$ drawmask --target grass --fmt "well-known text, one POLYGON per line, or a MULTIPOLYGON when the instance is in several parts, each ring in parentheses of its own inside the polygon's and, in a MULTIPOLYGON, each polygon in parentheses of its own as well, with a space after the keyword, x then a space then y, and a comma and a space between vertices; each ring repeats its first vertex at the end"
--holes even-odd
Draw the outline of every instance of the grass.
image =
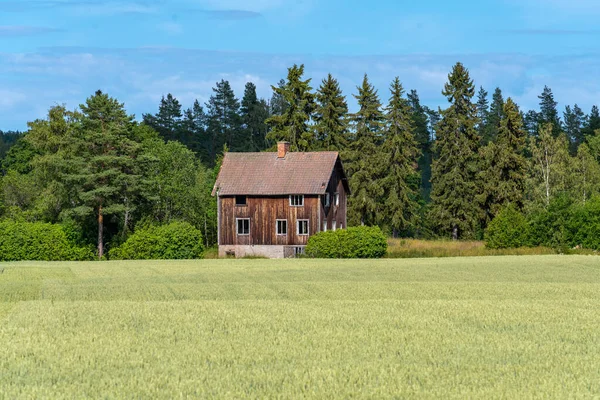
POLYGON ((542 256, 363 260, 229 260, 78 263, 0 263, 0 397, 7 398, 384 398, 588 398, 600 396, 600 261, 595 256, 542 256))
MULTIPOLYGON (((484 256, 515 255, 541 255, 556 254, 557 250, 551 248, 541 247, 509 249, 487 249, 483 241, 462 241, 440 240, 398 239, 388 239, 388 258, 412 258, 435 257, 461 257, 484 256)), ((573 254, 597 254, 593 251, 580 249, 573 249, 568 251, 573 254)))

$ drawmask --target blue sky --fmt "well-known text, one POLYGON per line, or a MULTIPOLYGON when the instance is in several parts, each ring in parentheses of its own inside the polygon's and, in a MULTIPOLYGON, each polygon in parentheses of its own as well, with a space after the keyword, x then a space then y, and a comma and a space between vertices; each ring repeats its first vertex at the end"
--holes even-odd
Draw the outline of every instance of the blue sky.
POLYGON ((315 88, 329 71, 338 79, 352 107, 352 95, 366 72, 377 87, 383 100, 387 100, 389 82, 398 75, 407 89, 417 89, 424 103, 430 106, 444 105, 441 89, 453 64, 459 60, 468 67, 477 85, 482 85, 491 93, 497 85, 524 108, 537 107, 537 96, 546 84, 552 88, 560 107, 577 102, 587 113, 593 104, 600 104, 600 51, 598 47, 600 6, 597 0, 509 0, 499 1, 383 0, 377 1, 330 0, 0 0, 0 129, 25 129, 27 121, 43 117, 50 106, 63 103, 73 109, 97 89, 102 89, 125 103, 128 111, 140 117, 143 112, 154 112, 162 95, 171 92, 187 107, 196 99, 207 101, 216 80, 228 79, 240 97, 246 81, 254 81, 262 97, 271 97, 270 86, 286 75, 286 68, 295 63, 304 63, 315 88))

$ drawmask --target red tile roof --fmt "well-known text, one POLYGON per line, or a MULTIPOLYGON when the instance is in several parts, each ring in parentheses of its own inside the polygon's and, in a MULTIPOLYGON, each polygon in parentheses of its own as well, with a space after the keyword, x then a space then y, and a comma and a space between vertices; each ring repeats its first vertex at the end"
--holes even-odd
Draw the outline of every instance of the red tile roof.
POLYGON ((220 196, 235 195, 277 195, 300 194, 324 194, 338 159, 338 152, 288 152, 284 158, 277 158, 277 152, 245 153, 230 153, 225 154, 222 165, 213 190, 213 196, 218 192, 220 196))

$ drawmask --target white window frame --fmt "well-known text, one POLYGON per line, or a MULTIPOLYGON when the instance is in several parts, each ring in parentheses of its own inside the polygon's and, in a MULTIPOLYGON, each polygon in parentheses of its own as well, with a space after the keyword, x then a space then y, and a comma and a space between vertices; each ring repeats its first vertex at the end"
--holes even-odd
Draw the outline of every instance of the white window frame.
POLYGON ((308 236, 309 234, 310 229, 309 220, 307 219, 298 219, 300 220, 297 220, 296 228, 297 226, 296 232, 298 236, 308 236), (304 222, 306 222, 306 233, 300 233, 300 224, 304 222))
POLYGON ((290 207, 300 207, 304 206, 304 195, 290 195, 289 198, 289 203, 290 207), (295 200, 300 200, 295 202, 300 203, 298 204, 293 204, 293 198, 295 198, 295 200))
POLYGON ((250 236, 251 226, 250 218, 236 218, 236 235, 239 236, 250 236), (239 221, 243 221, 241 220, 247 220, 248 222, 248 233, 239 233, 239 221))
POLYGON ((334 204, 335 206, 339 206, 339 199, 340 197, 338 192, 334 193, 334 204))
POLYGON ((276 235, 279 236, 287 236, 288 228, 288 223, 287 219, 276 219, 275 226, 276 235), (279 233, 279 229, 278 231, 279 226, 279 222, 285 222, 285 233, 279 233))

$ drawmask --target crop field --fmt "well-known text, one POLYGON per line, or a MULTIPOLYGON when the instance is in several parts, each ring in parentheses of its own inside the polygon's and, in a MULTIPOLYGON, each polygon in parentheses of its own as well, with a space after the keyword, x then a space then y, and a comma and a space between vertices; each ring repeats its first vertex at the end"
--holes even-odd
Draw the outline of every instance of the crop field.
POLYGON ((600 396, 600 257, 564 255, 425 259, 341 260, 230 260, 75 263, 0 263, 0 398, 393 398, 590 398, 600 396))

